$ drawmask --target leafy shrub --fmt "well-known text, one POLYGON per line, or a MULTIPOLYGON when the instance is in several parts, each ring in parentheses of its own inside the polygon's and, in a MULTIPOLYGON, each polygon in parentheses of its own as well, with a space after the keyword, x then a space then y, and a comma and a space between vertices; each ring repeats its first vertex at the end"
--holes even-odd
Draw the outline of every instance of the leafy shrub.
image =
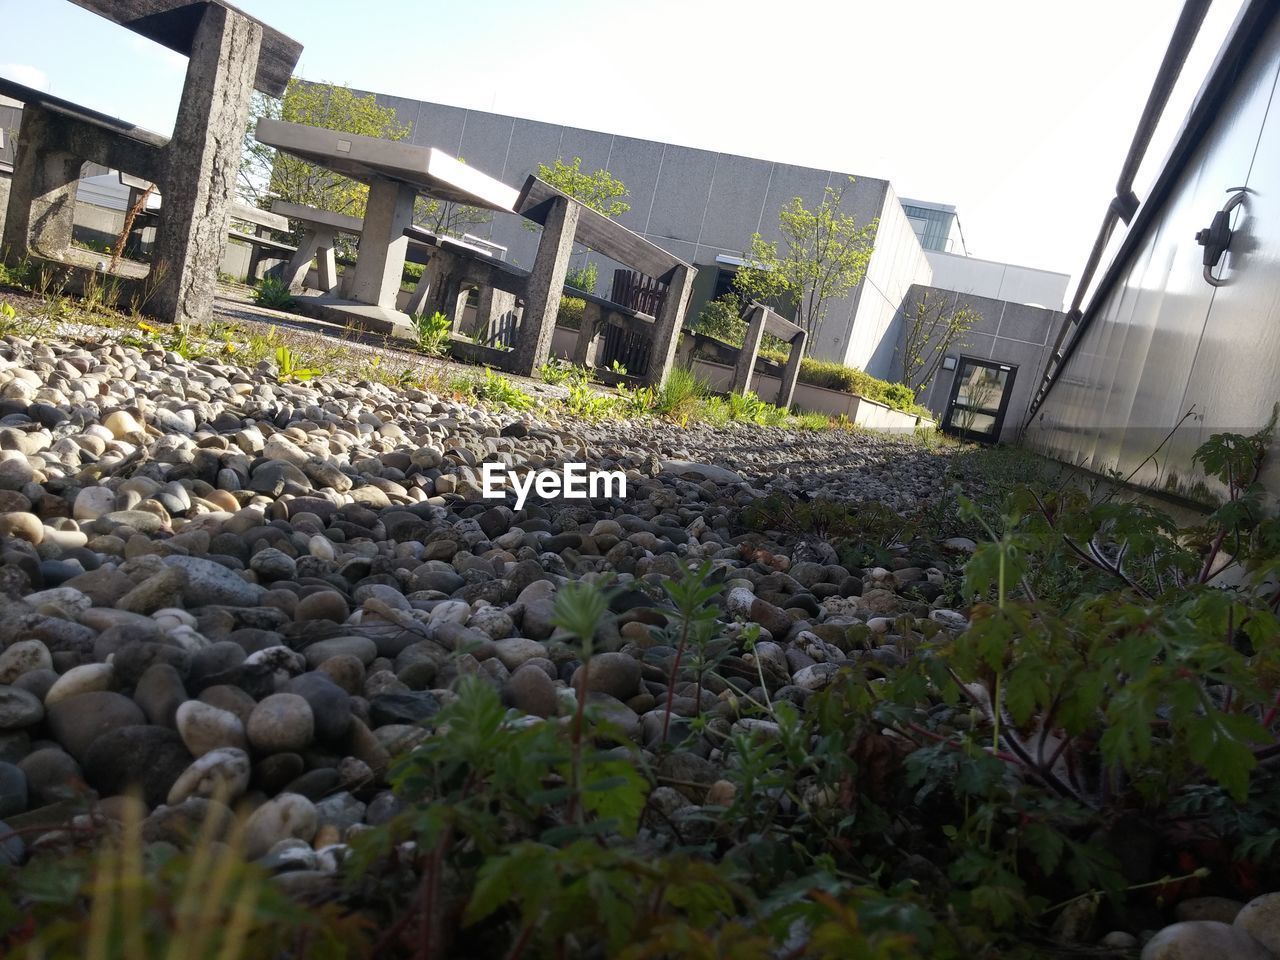
POLYGON ((586 304, 582 298, 564 296, 561 300, 556 322, 558 326, 576 330, 580 328, 584 315, 586 304))
POLYGON ((598 278, 598 267, 594 261, 590 261, 580 268, 570 268, 566 274, 565 285, 577 289, 589 294, 595 294, 598 278))
POLYGON ((448 316, 442 312, 437 311, 431 314, 410 314, 415 331, 419 350, 434 356, 441 356, 445 354, 452 329, 452 322, 448 316))
POLYGON ((577 380, 570 383, 566 406, 570 414, 586 419, 597 420, 614 415, 618 409, 618 400, 614 397, 596 392, 585 381, 577 380))
POLYGON ((733 293, 728 293, 718 299, 710 301, 704 305, 693 325, 697 332, 716 339, 733 346, 742 346, 748 324, 740 315, 743 305, 741 299, 733 293))
POLYGON ((406 261, 402 273, 401 282, 401 286, 409 289, 413 289, 421 279, 426 265, 406 261))
POLYGON ((278 310, 287 310, 294 305, 294 299, 285 283, 276 277, 267 276, 262 278, 254 289, 253 296, 254 302, 261 307, 278 310))
MULTIPOLYGON (((914 392, 907 385, 891 383, 872 376, 861 370, 831 361, 827 361, 805 356, 801 361, 798 381, 816 386, 858 395, 901 411, 931 416, 928 410, 916 404, 914 392)), ((782 364, 786 362, 786 352, 762 349, 759 354, 782 364)))

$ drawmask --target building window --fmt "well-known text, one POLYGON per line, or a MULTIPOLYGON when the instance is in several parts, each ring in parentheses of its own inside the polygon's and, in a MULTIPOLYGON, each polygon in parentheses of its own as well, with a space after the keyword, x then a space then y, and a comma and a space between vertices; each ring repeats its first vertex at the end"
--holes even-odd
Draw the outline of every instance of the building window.
POLYGON ((711 299, 716 301, 727 294, 739 295, 734 287, 734 280, 738 270, 721 267, 718 270, 711 299))

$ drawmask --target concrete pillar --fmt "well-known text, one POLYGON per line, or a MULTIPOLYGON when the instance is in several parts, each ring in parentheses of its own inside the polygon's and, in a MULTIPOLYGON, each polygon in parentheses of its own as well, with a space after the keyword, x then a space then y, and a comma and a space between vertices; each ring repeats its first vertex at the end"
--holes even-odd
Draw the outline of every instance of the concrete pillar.
POLYGON ((440 309, 439 304, 440 289, 445 280, 445 272, 449 257, 437 250, 431 254, 420 278, 411 294, 405 309, 408 314, 431 314, 440 309))
POLYGON ((579 215, 580 205, 563 197, 556 197, 551 202, 527 288, 526 303, 512 362, 512 372, 530 377, 548 358, 579 215))
POLYGON ((294 293, 301 293, 307 284, 307 274, 311 272, 311 261, 326 247, 333 253, 333 231, 317 227, 307 227, 302 233, 302 241, 284 269, 284 281, 294 293))
POLYGON ((29 105, 23 112, 17 149, 0 252, 8 263, 18 263, 32 255, 61 260, 71 243, 78 180, 83 164, 81 159, 51 145, 60 140, 53 129, 58 121, 38 105, 29 105))
POLYGON ((743 345, 740 349, 735 365, 731 388, 733 392, 744 393, 750 390, 752 378, 765 326, 767 308, 761 305, 755 305, 752 310, 743 345))
POLYGON ((350 298, 356 301, 393 310, 397 309, 396 299, 401 283, 409 242, 403 231, 411 225, 416 191, 413 187, 396 181, 378 179, 373 181, 370 188, 354 279, 350 289, 350 298))
POLYGON ((593 369, 597 364, 598 349, 600 338, 594 313, 589 307, 582 318, 575 344, 572 360, 575 365, 593 369))
POLYGON ((776 406, 787 409, 791 406, 805 349, 807 337, 806 333, 802 329, 794 337, 791 342, 791 351, 783 370, 782 381, 776 402, 776 406))
POLYGON ((688 302, 696 269, 681 265, 674 268, 668 284, 668 288, 653 329, 653 344, 650 362, 644 380, 647 385, 659 386, 665 381, 673 365, 684 315, 688 302))
POLYGON ((207 4, 195 34, 173 134, 165 155, 165 175, 162 179, 163 209, 150 281, 154 291, 146 306, 148 313, 171 322, 203 322, 211 317, 218 268, 226 242, 229 206, 234 194, 244 134, 263 35, 262 25, 221 5, 207 4))
POLYGON ((482 342, 491 343, 504 339, 503 334, 510 331, 516 304, 515 294, 489 286, 479 288, 478 303, 475 328, 482 342))

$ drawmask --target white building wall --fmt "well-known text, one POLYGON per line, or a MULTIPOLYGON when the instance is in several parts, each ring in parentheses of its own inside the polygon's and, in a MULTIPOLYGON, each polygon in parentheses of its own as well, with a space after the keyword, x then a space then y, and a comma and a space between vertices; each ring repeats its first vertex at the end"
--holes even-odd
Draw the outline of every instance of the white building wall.
POLYGON ((938 251, 924 251, 932 271, 932 285, 942 289, 1016 303, 1029 304, 1061 310, 1069 281, 1068 274, 962 256, 938 251))
POLYGON ((860 293, 853 305, 851 319, 846 321, 847 340, 838 356, 847 365, 861 368, 875 377, 891 377, 898 334, 897 327, 900 307, 907 292, 914 283, 930 286, 932 274, 929 262, 891 185, 886 184, 873 253, 860 293))

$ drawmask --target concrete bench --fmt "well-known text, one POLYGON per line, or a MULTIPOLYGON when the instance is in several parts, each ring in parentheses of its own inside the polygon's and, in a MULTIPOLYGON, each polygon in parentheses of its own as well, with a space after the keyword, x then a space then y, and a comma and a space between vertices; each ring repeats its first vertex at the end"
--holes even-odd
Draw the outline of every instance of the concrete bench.
MULTIPOLYGON (((654 386, 664 382, 673 364, 679 333, 696 270, 693 266, 532 175, 527 179, 516 204, 516 211, 529 220, 544 227, 528 286, 527 302, 516 348, 514 372, 529 376, 547 360, 573 245, 579 242, 666 285, 667 290, 650 331, 653 346, 650 365, 641 379, 654 386)), ((593 356, 595 326, 583 323, 575 355, 593 356)))
MULTIPOLYGON (((408 316, 395 308, 409 242, 404 230, 412 226, 413 207, 418 194, 495 211, 513 212, 517 191, 437 149, 264 118, 257 123, 254 135, 260 143, 370 186, 365 216, 360 228, 359 255, 349 287, 349 300, 330 293, 300 302, 303 309, 320 318, 342 322, 353 320, 369 328, 399 335, 413 335, 408 316)), ((300 246, 299 261, 307 245, 300 246)))
POLYGON ((188 63, 172 139, 8 80, 0 83, 0 93, 24 103, 21 128, 0 252, 8 262, 46 261, 70 275, 97 264, 79 263, 70 246, 77 183, 83 161, 93 161, 161 185, 167 208, 160 221, 152 270, 146 280, 146 312, 168 321, 198 322, 209 319, 227 229, 233 179, 225 173, 236 168, 253 91, 282 96, 302 46, 222 0, 71 0, 82 7, 186 56, 188 63))
POLYGON ((790 344, 791 351, 783 370, 782 381, 776 403, 778 407, 789 408, 793 397, 807 338, 803 328, 784 318, 764 304, 753 302, 743 307, 743 316, 748 319, 747 331, 735 365, 731 389, 737 392, 745 392, 749 390, 763 335, 768 334, 790 344))

